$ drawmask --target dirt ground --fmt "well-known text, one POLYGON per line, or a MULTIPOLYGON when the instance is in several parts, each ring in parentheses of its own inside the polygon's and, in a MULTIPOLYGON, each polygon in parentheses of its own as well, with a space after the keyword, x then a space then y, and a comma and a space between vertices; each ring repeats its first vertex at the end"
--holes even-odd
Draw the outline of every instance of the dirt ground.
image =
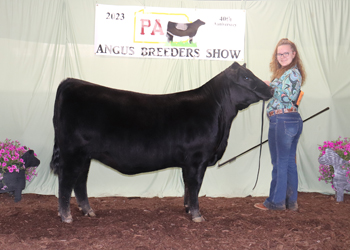
POLYGON ((98 217, 84 217, 78 209, 75 199, 71 200, 72 215, 74 220, 72 224, 62 223, 57 214, 57 207, 58 201, 56 197, 32 194, 23 194, 21 202, 15 203, 12 197, 7 193, 0 195, 0 250, 15 249, 135 249, 141 250, 154 249, 294 249, 325 249, 329 250, 350 249, 350 195, 345 195, 343 203, 337 203, 333 196, 316 193, 300 193, 298 198, 299 212, 288 211, 262 211, 253 207, 254 203, 263 201, 265 197, 227 198, 219 198, 199 197, 201 211, 206 220, 202 223, 194 223, 185 212, 183 206, 183 199, 179 197, 155 198, 136 198, 116 197, 90 198, 90 203, 98 217))

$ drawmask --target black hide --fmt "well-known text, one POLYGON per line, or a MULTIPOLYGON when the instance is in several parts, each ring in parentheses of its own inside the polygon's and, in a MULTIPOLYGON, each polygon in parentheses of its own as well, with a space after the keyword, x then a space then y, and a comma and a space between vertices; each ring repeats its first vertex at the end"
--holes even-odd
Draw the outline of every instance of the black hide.
POLYGON ((185 187, 184 203, 187 211, 191 213, 194 221, 202 221, 198 203, 198 195, 207 166, 214 165, 222 156, 226 148, 231 124, 238 111, 260 100, 269 100, 272 96, 273 90, 259 79, 249 70, 235 62, 231 66, 197 89, 165 95, 152 95, 114 89, 75 79, 65 79, 58 88, 56 98, 53 122, 55 131, 55 142, 51 164, 51 168, 59 177, 59 211, 64 222, 71 222, 69 202, 73 188, 78 202, 85 214, 94 215, 87 198, 86 183, 91 158, 95 159, 125 174, 130 175, 173 167, 178 167, 182 168, 185 187))

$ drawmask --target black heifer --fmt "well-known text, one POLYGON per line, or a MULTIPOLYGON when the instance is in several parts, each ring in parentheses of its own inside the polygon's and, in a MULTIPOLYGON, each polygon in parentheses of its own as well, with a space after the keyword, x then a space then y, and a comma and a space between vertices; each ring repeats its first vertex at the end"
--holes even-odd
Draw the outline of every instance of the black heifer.
POLYGON ((192 43, 193 39, 193 38, 196 34, 200 26, 205 24, 205 22, 204 22, 199 19, 192 23, 182 23, 168 22, 167 31, 167 38, 168 42, 172 42, 173 40, 173 35, 182 37, 185 36, 189 36, 189 43, 192 43))
POLYGON ((115 169, 124 174, 130 175, 173 167, 181 167, 185 185, 184 202, 186 212, 191 213, 193 221, 199 222, 204 220, 199 211, 198 195, 207 166, 214 165, 222 156, 226 147, 232 121, 239 111, 260 100, 267 100, 272 97, 272 89, 259 79, 249 70, 235 62, 231 66, 197 89, 177 93, 161 95, 152 95, 114 89, 75 79, 66 79, 60 85, 57 91, 53 121, 55 132, 55 142, 51 164, 51 168, 59 178, 59 212, 63 222, 72 222, 70 207, 71 191, 74 190, 77 202, 85 215, 96 216, 88 203, 86 183, 91 159, 95 159, 115 169))

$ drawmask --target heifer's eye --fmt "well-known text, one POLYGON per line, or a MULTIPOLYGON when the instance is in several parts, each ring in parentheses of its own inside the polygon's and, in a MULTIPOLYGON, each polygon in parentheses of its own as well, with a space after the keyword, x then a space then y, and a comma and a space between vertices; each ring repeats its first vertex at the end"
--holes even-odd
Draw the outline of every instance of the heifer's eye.
POLYGON ((250 78, 246 76, 244 76, 243 79, 247 81, 251 79, 250 78))

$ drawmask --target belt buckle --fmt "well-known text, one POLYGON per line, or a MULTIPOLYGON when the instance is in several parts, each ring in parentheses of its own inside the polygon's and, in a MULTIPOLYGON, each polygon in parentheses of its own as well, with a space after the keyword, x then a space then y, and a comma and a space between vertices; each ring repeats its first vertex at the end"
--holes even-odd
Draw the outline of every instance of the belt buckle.
POLYGON ((277 109, 279 110, 275 110, 275 114, 282 114, 283 113, 282 109, 277 109))
POLYGON ((287 113, 296 112, 296 109, 292 107, 293 108, 288 109, 284 109, 284 113, 287 113))

